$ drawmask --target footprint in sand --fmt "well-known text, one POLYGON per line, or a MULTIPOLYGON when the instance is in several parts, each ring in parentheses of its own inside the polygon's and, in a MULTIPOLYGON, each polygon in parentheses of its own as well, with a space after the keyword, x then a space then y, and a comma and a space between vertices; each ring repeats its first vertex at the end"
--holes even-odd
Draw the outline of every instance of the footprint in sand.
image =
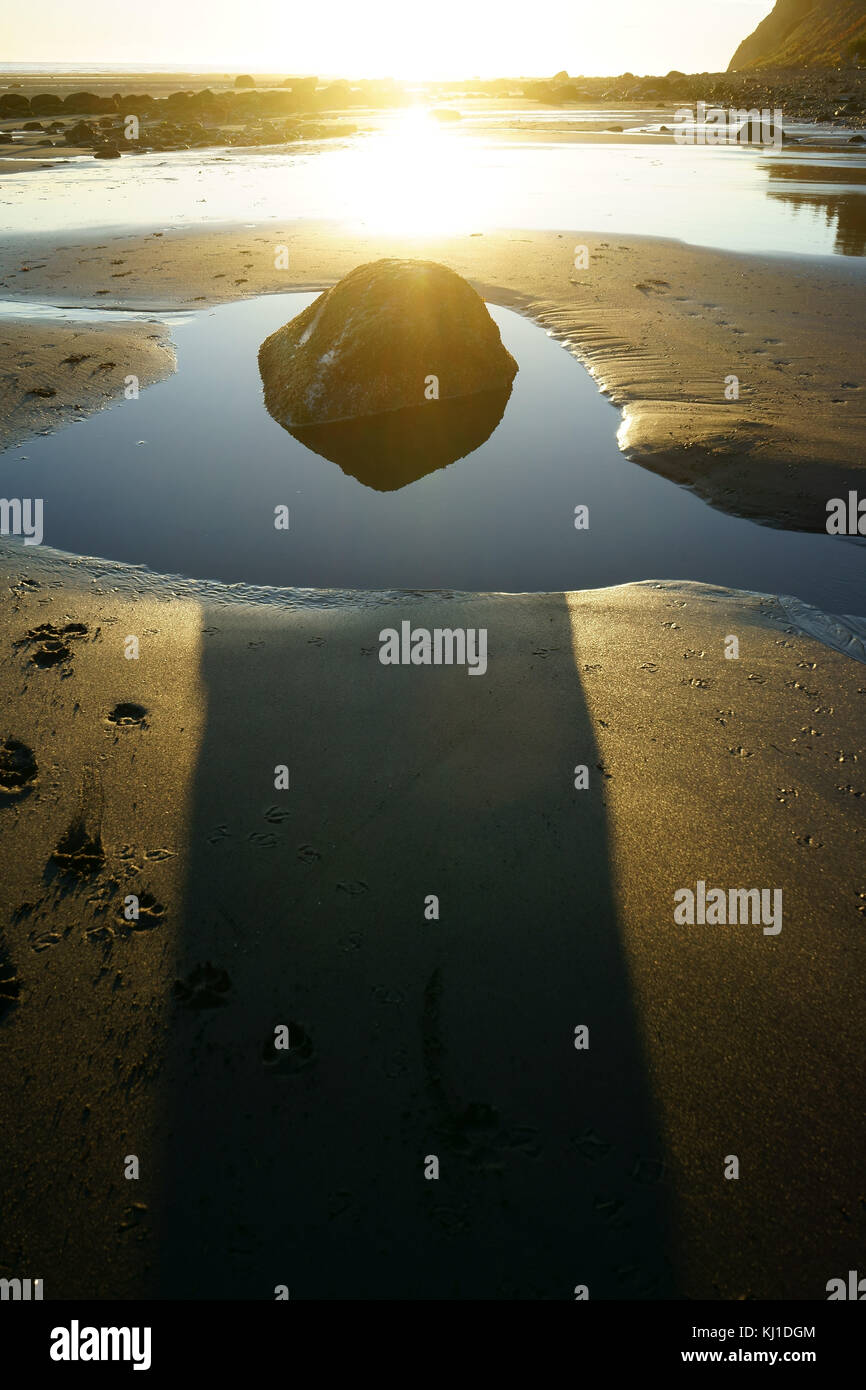
POLYGON ((26 796, 32 789, 37 773, 37 764, 33 753, 26 745, 15 739, 8 738, 0 742, 0 806, 7 805, 26 796))
POLYGON ((247 841, 261 848, 275 848, 278 842, 276 838, 272 833, 266 832, 250 832, 247 837, 247 841))
POLYGON ((86 824, 82 819, 76 819, 59 842, 52 855, 52 859, 66 875, 78 878, 86 878, 98 872, 106 861, 99 831, 93 834, 88 831, 86 824))
POLYGON ((651 279, 646 281, 635 284, 635 288, 645 295, 664 295, 670 288, 670 283, 657 279, 651 279))
POLYGON ((607 1157, 612 1147, 611 1143, 605 1140, 591 1128, 586 1128, 571 1141, 572 1146, 585 1161, 595 1163, 607 1157))
POLYGON ((633 1167, 629 1176, 635 1181, 643 1185, 657 1185, 666 1179, 668 1170, 664 1160, 646 1159, 636 1154, 633 1167))
POLYGON ((137 726, 146 727, 146 716, 148 712, 146 708, 134 703, 122 702, 116 706, 107 717, 107 722, 122 727, 137 726))
POLYGON ((291 1022, 287 1025, 289 1048, 279 1048, 275 1046, 276 1039, 274 1035, 267 1036, 262 1046, 261 1053, 262 1062, 267 1071, 273 1075, 282 1077, 294 1075, 316 1061, 316 1054, 311 1038, 301 1024, 291 1022))
POLYGON ((362 895, 368 891, 368 885, 363 881, 342 881, 337 883, 336 890, 352 897, 362 895))
POLYGON ((213 967, 209 961, 202 965, 195 967, 185 979, 176 980, 173 989, 174 998, 186 1007, 195 1010, 223 1007, 229 1002, 224 996, 231 990, 230 978, 225 970, 213 967))
POLYGON ((166 909, 151 893, 145 891, 138 894, 138 918, 133 921, 126 918, 123 907, 118 908, 117 919, 118 927, 123 931, 145 931, 154 929, 162 923, 165 918, 166 909))
POLYGON ((29 646, 33 648, 30 659, 33 664, 42 669, 51 667, 70 661, 72 653, 69 641, 80 639, 88 634, 88 629, 84 623, 70 622, 61 627, 50 623, 44 624, 29 630, 15 646, 29 646))
POLYGON ((629 1223, 626 1205, 623 1199, 605 1195, 596 1195, 593 1201, 593 1207, 613 1229, 621 1229, 629 1223))
POLYGON ((0 939, 0 1021, 19 1002, 20 992, 20 982, 17 977, 16 972, 11 960, 7 954, 1 938, 0 939))
POLYGON ((53 852, 51 859, 67 877, 84 879, 98 873, 105 863, 105 854, 101 838, 101 829, 104 799, 104 795, 92 769, 87 768, 83 776, 78 809, 75 816, 53 852))
POLYGON ((51 931, 46 931, 40 934, 31 935, 29 939, 31 948, 35 953, 39 953, 60 943, 62 939, 60 933, 51 931))
POLYGON ((136 1202, 125 1208, 123 1218, 118 1227, 120 1232, 134 1229, 141 1226, 146 1221, 148 1212, 147 1204, 140 1202, 136 1202))
POLYGON ((505 1126, 497 1108, 485 1102, 473 1101, 465 1103, 454 1094, 444 1077, 448 1060, 441 1023, 442 971, 437 967, 429 978, 424 990, 421 1021, 421 1038, 425 1088, 433 1113, 433 1127, 438 1140, 478 1171, 488 1172, 501 1171, 515 1153, 535 1159, 542 1153, 542 1145, 538 1132, 531 1126, 505 1126))

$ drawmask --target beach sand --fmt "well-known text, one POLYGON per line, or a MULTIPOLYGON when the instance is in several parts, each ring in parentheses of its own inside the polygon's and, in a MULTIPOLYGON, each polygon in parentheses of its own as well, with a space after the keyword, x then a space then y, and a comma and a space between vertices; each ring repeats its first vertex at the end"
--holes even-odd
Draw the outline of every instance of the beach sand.
POLYGON ((171 374, 176 362, 168 331, 161 322, 118 324, 112 322, 87 324, 19 319, 0 322, 0 345, 7 368, 0 376, 0 417, 4 422, 1 436, 7 446, 84 419, 124 396, 126 378, 135 375, 139 390, 171 374))
MULTIPOLYGON (((0 254, 0 290, 10 298, 145 310, 198 308, 256 294, 326 287, 360 263, 389 255, 438 259, 466 277, 491 301, 517 308, 556 334, 587 366, 624 415, 620 443, 630 458, 692 488, 714 507, 786 527, 821 532, 826 526, 828 500, 863 486, 866 381, 855 367, 866 306, 866 270, 852 258, 759 257, 696 248, 668 240, 570 232, 505 231, 448 239, 382 237, 328 224, 298 222, 280 226, 135 235, 105 233, 56 247, 37 238, 8 242, 0 254), (289 247, 289 269, 274 269, 277 246, 289 247), (588 269, 574 269, 576 245, 588 248, 588 269), (725 399, 731 375, 738 378, 739 400, 725 399)), ((81 325, 56 325, 53 350, 43 343, 37 370, 27 371, 32 348, 25 330, 8 347, 12 371, 4 384, 5 411, 0 443, 20 440, 31 428, 37 406, 30 392, 48 373, 57 395, 37 407, 45 428, 81 404, 83 413, 104 402, 105 380, 89 371, 60 368, 73 339, 81 352, 81 325)), ((141 363, 142 333, 136 334, 113 382, 120 393, 124 375, 141 363)), ((168 366, 160 347, 147 370, 157 376, 168 366)))
POLYGON ((153 582, 146 573, 6 546, 0 665, 5 736, 26 742, 39 766, 28 794, 3 807, 4 1156, 16 1181, 2 1209, 3 1271, 43 1277, 48 1297, 271 1297, 280 1283, 296 1298, 568 1298, 584 1283, 591 1298, 823 1298, 826 1280, 857 1266, 863 1239, 864 904, 862 818, 866 665, 801 633, 777 600, 691 584, 649 583, 571 595, 295 594, 239 604, 217 585, 153 582), (486 627, 489 669, 383 667, 378 633, 407 619, 415 626, 486 627), (699 881, 783 889, 783 927, 674 925, 674 891, 699 881), (104 853, 76 880, 51 854, 80 819, 104 853), (48 623, 60 632, 68 657, 40 668, 48 623), (135 929, 121 919, 127 893, 152 904, 135 929), (139 705, 141 723, 111 723, 119 704, 139 705), (273 1052, 274 1028, 289 1026, 289 1053, 273 1052), (290 789, 274 790, 274 769, 289 766, 290 789), (577 764, 589 768, 589 789, 573 789, 577 764), (123 1178, 129 1154, 142 1163, 138 1181, 123 1178), (439 920, 424 918, 427 895, 439 896, 439 920), (722 1176, 730 1154, 741 1162, 738 1181, 722 1176), (440 1160, 438 1182, 422 1176, 430 1155, 440 1160), (589 1027, 589 1050, 575 1050, 577 1026, 589 1027), (739 660, 723 656, 731 633, 740 638, 739 660), (130 634, 141 640, 138 660, 123 655, 130 634))
MULTIPOLYGON (((0 1218, 4 1276, 43 1277, 48 1297, 270 1297, 284 1283, 294 1298, 568 1298, 583 1284, 592 1298, 824 1298, 827 1280, 856 1267, 863 1250, 864 884, 852 872, 861 863, 866 670, 856 638, 846 654, 805 633, 779 600, 692 584, 651 582, 574 595, 247 593, 17 546, 0 541, 0 737, 27 745, 37 771, 0 805, 4 855, 0 981, 7 1195, 0 1218), (417 627, 486 627, 490 669, 384 667, 377 659, 380 631, 408 619, 417 627), (674 892, 697 884, 783 890, 783 927, 675 925, 674 892), (135 927, 122 918, 129 893, 146 907, 135 927), (289 1053, 272 1048, 278 1026, 289 1027, 289 1053), (92 857, 63 860, 78 836, 92 857), (575 766, 589 768, 589 788, 574 789, 575 766), (288 791, 273 786, 279 765, 291 769, 288 791), (138 1181, 123 1177, 129 1155, 141 1161, 138 1181), (429 894, 439 896, 439 920, 424 917, 429 894), (589 1027, 589 1050, 573 1046, 578 1026, 589 1027), (739 1180, 723 1177, 730 1155, 739 1157, 739 1180)), ((851 376, 865 294, 861 266, 730 255, 647 239, 533 232, 401 241, 308 225, 7 245, 0 273, 8 297, 167 312, 264 292, 326 286, 364 259, 407 254, 444 260, 495 302, 515 306, 556 332, 625 411, 623 437, 633 458, 690 485, 719 508, 823 531, 826 502, 862 477, 863 385, 851 376), (741 375, 741 400, 724 402, 725 376, 741 375), (574 245, 589 246, 589 270, 574 270, 574 245), (273 269, 278 244, 290 246, 290 270, 273 269)), ((151 324, 4 324, 12 368, 4 386, 6 444, 102 405, 130 371, 149 381, 172 370, 167 332, 151 324), (111 374, 61 363, 72 352, 116 362, 111 374)))

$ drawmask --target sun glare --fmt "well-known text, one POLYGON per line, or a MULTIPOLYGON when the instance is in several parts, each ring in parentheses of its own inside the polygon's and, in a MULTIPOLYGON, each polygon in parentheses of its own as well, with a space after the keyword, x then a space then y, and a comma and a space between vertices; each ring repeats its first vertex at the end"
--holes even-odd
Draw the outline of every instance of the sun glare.
POLYGON ((356 187, 355 205, 368 227, 408 236, 457 232, 466 229, 470 206, 475 202, 478 167, 471 157, 472 137, 454 129, 451 122, 443 122, 427 107, 418 105, 400 114, 383 134, 371 141, 368 160, 356 187))

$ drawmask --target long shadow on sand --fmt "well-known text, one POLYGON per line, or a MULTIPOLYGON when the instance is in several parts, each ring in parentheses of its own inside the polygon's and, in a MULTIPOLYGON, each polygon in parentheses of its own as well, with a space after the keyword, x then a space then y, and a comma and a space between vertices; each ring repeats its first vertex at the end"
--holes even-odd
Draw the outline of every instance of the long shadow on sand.
POLYGON ((271 1299, 283 1284, 293 1299, 572 1299, 582 1283, 592 1299, 676 1297, 668 1255, 669 1225, 662 1145, 653 1109, 612 890, 603 782, 564 596, 406 596, 339 609, 251 610, 214 606, 203 615, 203 678, 209 708, 195 784, 185 917, 179 926, 177 976, 163 1080, 163 1167, 158 1297, 271 1299), (488 674, 472 678, 464 667, 385 667, 378 661, 379 631, 408 618, 417 626, 487 627, 488 674), (575 765, 590 767, 590 789, 574 790, 575 765), (275 767, 290 768, 290 789, 274 790, 275 767), (289 1051, 273 1047, 279 1025, 289 1027, 289 1051), (573 1046, 577 1026, 589 1027, 589 1050, 573 1046), (439 898, 439 920, 424 918, 428 895, 439 898))

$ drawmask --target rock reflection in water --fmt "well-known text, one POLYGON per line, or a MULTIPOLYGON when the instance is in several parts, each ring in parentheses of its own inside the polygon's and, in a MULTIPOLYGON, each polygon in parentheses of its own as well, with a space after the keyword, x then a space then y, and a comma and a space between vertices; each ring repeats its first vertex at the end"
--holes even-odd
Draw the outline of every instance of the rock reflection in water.
POLYGON ((397 490, 474 452, 489 438, 500 423, 511 394, 511 387, 457 398, 433 400, 418 406, 349 420, 285 429, 307 448, 334 463, 365 486, 380 492, 397 490))

